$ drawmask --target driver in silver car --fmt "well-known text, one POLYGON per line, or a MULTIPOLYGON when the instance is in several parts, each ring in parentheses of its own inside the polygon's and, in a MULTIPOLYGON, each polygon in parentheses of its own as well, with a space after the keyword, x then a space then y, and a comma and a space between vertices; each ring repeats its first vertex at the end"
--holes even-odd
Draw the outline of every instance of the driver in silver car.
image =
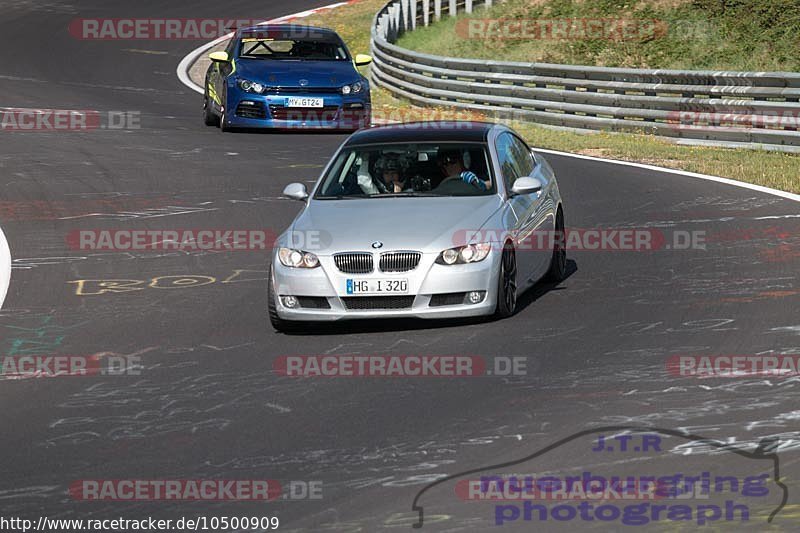
POLYGON ((469 156, 457 150, 444 150, 439 152, 438 157, 438 163, 446 180, 455 180, 459 179, 483 191, 488 190, 491 186, 491 181, 481 179, 473 172, 467 169, 465 163, 465 157, 469 156))
POLYGON ((407 184, 407 180, 404 174, 404 166, 398 156, 391 154, 380 156, 375 165, 375 172, 379 178, 373 178, 369 171, 369 158, 364 154, 358 173, 357 181, 360 188, 365 194, 381 194, 407 192, 411 191, 411 187, 407 184))
POLYGON ((406 179, 403 175, 402 167, 398 158, 391 156, 386 156, 378 167, 382 168, 381 172, 383 184, 386 188, 386 192, 393 193, 398 193, 406 191, 406 179))

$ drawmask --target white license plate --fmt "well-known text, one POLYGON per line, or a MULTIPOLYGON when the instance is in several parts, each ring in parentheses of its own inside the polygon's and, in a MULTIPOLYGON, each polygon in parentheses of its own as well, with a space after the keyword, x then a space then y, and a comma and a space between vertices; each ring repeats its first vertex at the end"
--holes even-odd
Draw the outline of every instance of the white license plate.
POLYGON ((286 107, 295 108, 323 108, 323 98, 315 98, 293 97, 288 97, 286 103, 286 107))
POLYGON ((367 280, 347 279, 346 286, 346 294, 351 295, 378 294, 404 294, 408 292, 408 279, 371 279, 367 280))

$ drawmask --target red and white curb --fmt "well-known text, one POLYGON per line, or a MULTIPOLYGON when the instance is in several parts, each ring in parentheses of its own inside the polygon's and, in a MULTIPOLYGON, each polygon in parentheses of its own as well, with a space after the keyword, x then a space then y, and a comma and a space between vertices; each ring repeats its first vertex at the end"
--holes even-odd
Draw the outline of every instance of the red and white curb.
MULTIPOLYGON (((233 36, 232 32, 215 40, 205 44, 197 48, 185 56, 178 65, 176 70, 179 80, 190 89, 201 94, 205 93, 203 87, 192 81, 189 75, 189 71, 197 59, 208 50, 233 36)), ((359 0, 349 0, 293 14, 262 22, 260 25, 284 23, 310 16, 320 12, 337 8, 341 6, 354 3, 359 0)))

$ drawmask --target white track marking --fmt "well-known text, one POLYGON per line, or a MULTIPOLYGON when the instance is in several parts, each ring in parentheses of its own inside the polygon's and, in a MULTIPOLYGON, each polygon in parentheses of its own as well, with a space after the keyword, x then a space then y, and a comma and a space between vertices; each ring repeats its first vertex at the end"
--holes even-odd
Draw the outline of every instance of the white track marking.
POLYGON ((800 202, 800 195, 767 187, 716 176, 672 169, 639 163, 600 158, 546 149, 534 148, 535 151, 543 153, 607 163, 627 166, 660 172, 673 174, 707 180, 748 189, 777 196, 794 201, 800 202))
POLYGON ((2 229, 0 227, 0 308, 1 308, 9 287, 11 274, 11 256, 9 247, 2 229))

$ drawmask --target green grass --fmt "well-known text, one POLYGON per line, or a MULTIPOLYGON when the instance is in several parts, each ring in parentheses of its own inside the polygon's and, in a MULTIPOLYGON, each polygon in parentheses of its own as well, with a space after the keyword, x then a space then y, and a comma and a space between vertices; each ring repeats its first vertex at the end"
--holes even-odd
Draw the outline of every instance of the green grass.
MULTIPOLYGON (((621 160, 647 163, 676 169, 721 176, 800 194, 800 156, 796 155, 765 151, 683 146, 647 135, 599 133, 582 134, 545 128, 529 123, 515 123, 511 125, 520 132, 532 146, 621 160)), ((353 53, 368 53, 371 23, 375 13, 385 4, 385 0, 363 0, 363 1, 304 19, 304 23, 331 27, 341 34, 353 53)), ((373 113, 378 117, 405 121, 420 119, 469 118, 484 119, 479 113, 469 113, 442 108, 435 109, 415 107, 383 90, 372 87, 373 113)), ((446 18, 434 28, 416 31, 412 36, 425 31, 430 37, 439 32, 441 36, 441 47, 428 51, 442 55, 454 55, 458 50, 453 41, 452 33, 448 33, 446 18)), ((657 4, 686 5, 682 0, 639 2, 635 1, 587 0, 585 4, 603 7, 622 5, 657 4)), ((502 7, 539 4, 539 0, 518 1, 512 0, 502 7)), ((764 0, 764 9, 783 3, 783 0, 764 0)), ((478 45, 474 57, 485 56, 478 45)), ((559 0, 559 4, 578 4, 584 2, 569 2, 559 0)), ((710 3, 720 4, 720 0, 704 0, 710 3)), ((800 61, 796 50, 792 61, 800 61)), ((739 61, 749 61, 753 58, 744 57, 739 61)), ((754 24, 742 20, 742 25, 754 24)), ((744 4, 752 0, 738 0, 744 4)), ((739 62, 737 68, 745 68, 739 62)))
POLYGON ((500 19, 522 21, 621 19, 651 22, 650 30, 635 31, 624 38, 589 38, 578 33, 574 38, 550 38, 551 33, 545 32, 546 38, 507 39, 497 36, 486 39, 471 38, 464 30, 464 21, 457 27, 457 19, 446 17, 434 25, 404 35, 397 43, 403 47, 436 54, 485 59, 502 58, 509 61, 541 62, 644 68, 800 71, 800 3, 796 0, 507 0, 487 10, 479 9, 471 15, 462 15, 458 19, 500 19))

